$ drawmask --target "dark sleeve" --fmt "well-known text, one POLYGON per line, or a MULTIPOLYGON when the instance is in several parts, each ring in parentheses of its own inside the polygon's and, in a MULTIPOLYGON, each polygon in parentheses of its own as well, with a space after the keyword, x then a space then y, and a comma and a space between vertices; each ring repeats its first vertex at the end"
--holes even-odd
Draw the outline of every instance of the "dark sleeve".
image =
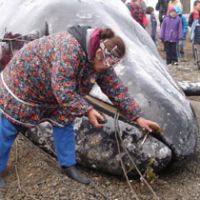
POLYGON ((160 9, 160 1, 158 1, 155 8, 158 12, 160 9))
POLYGON ((91 109, 91 105, 89 105, 85 99, 76 92, 76 81, 77 75, 76 71, 79 66, 80 62, 80 56, 78 53, 77 48, 79 47, 73 49, 73 47, 69 50, 65 49, 61 51, 57 51, 57 55, 55 56, 60 58, 56 60, 55 61, 52 68, 52 78, 51 76, 52 88, 53 92, 58 102, 60 107, 63 109, 67 109, 68 113, 72 115, 73 116, 81 116, 88 112, 89 109, 91 109))
POLYGON ((136 102, 128 93, 128 91, 116 74, 113 68, 109 68, 111 69, 106 70, 106 72, 101 75, 97 81, 98 84, 101 88, 103 92, 107 95, 114 105, 115 106, 126 116, 129 121, 133 121, 140 117, 142 114, 140 106, 136 102))

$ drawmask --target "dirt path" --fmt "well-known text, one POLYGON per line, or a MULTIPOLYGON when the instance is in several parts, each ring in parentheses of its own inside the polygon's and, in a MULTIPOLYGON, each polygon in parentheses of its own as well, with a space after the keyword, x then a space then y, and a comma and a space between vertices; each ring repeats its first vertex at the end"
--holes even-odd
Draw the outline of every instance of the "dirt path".
MULTIPOLYGON (((96 185, 95 188, 93 184, 86 186, 79 184, 62 175, 54 159, 35 146, 23 136, 19 136, 17 142, 12 150, 8 169, 5 175, 7 186, 4 190, 0 191, 0 200, 29 200, 33 199, 42 200, 101 200, 106 199, 104 195, 110 200, 126 200, 133 199, 130 191, 125 180, 108 175, 102 174, 99 172, 91 171, 81 168, 80 170, 91 178, 96 185), (16 166, 18 170, 16 172, 16 166)), ((167 169, 152 185, 161 200, 200 200, 200 143, 198 143, 197 153, 191 161, 188 161, 179 168, 167 169)), ((189 42, 186 47, 188 53, 186 55, 189 61, 178 66, 171 66, 169 70, 176 80, 193 80, 200 81, 200 73, 196 66, 193 64, 189 42)), ((141 185, 139 180, 133 180, 132 184, 141 200, 153 200, 152 196, 145 186, 141 185)), ((200 105, 199 98, 190 98, 197 101, 192 101, 200 124, 200 105)))

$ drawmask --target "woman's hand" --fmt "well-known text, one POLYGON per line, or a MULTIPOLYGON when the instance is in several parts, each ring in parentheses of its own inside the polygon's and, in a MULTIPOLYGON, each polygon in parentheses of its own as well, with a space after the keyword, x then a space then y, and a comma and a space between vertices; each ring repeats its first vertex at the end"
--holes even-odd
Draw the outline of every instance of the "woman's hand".
POLYGON ((89 122, 96 128, 101 128, 102 126, 102 122, 104 122, 104 118, 99 112, 94 109, 90 109, 92 110, 89 110, 87 115, 88 115, 89 122))
POLYGON ((143 131, 153 132, 154 131, 159 131, 160 127, 159 124, 158 124, 155 122, 148 120, 145 119, 141 117, 139 117, 136 121, 140 127, 141 127, 143 131))

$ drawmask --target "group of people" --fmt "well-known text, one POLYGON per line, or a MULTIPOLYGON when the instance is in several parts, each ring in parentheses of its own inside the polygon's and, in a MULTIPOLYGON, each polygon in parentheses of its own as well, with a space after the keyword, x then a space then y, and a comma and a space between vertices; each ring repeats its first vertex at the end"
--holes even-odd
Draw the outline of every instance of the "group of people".
MULTIPOLYGON (((190 13, 188 21, 186 18, 182 13, 183 11, 183 6, 180 1, 181 0, 172 0, 168 2, 165 16, 162 11, 162 16, 160 19, 161 23, 160 38, 163 42, 164 44, 164 48, 166 52, 166 63, 169 65, 173 64, 178 65, 178 61, 185 61, 184 56, 184 49, 186 38, 188 31, 188 26, 191 26, 191 29, 190 38, 193 46, 194 45, 198 42, 200 45, 200 31, 198 27, 199 27, 200 15, 199 17, 200 9, 200 1, 198 0, 194 1, 193 11, 190 13)), ((159 1, 158 4, 156 5, 159 5, 159 1)))
POLYGON ((183 59, 184 53, 184 43, 186 39, 186 35, 188 31, 188 28, 187 21, 184 15, 182 15, 183 7, 180 1, 178 0, 174 0, 176 1, 169 1, 167 9, 167 12, 162 21, 160 31, 160 38, 161 40, 164 44, 164 48, 166 52, 166 62, 169 66, 169 64, 173 64, 178 65, 178 59, 183 59))
POLYGON ((143 0, 132 0, 126 4, 129 10, 131 15, 141 26, 147 30, 154 42, 156 42, 156 37, 157 21, 154 12, 154 8, 149 6, 148 8, 143 0))
MULTIPOLYGON (((188 31, 188 26, 191 26, 190 37, 191 41, 193 45, 200 44, 200 14, 199 16, 200 10, 200 0, 195 0, 193 7, 193 11, 191 12, 188 21, 183 14, 183 6, 180 0, 158 0, 158 1, 155 7, 156 10, 159 11, 160 33, 160 38, 164 45, 164 49, 166 52, 166 63, 169 65, 173 64, 178 65, 178 61, 185 61, 184 52, 184 46, 186 38, 188 31)), ((146 6, 143 0, 132 0, 126 4, 130 11, 131 15, 141 26, 147 30, 151 36, 151 37, 156 44, 157 25, 157 21, 154 12, 154 8, 146 6)), ((193 48, 194 57, 195 57, 194 46, 193 48)))

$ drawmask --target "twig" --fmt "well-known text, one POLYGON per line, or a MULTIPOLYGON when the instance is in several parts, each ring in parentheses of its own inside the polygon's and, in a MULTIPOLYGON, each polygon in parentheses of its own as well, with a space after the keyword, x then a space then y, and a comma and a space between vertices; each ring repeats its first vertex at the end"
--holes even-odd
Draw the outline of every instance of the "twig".
MULTIPOLYGON (((140 180, 146 184, 146 185, 153 195, 155 199, 155 200, 159 200, 160 199, 155 192, 151 186, 148 182, 144 177, 134 161, 131 156, 124 144, 123 139, 121 138, 119 125, 118 120, 119 116, 119 112, 117 111, 114 120, 115 118, 115 124, 116 134, 117 132, 120 139, 122 146, 124 150, 128 156, 130 160, 135 168, 140 177, 140 180)), ((119 144, 119 141, 118 142, 119 144)))

